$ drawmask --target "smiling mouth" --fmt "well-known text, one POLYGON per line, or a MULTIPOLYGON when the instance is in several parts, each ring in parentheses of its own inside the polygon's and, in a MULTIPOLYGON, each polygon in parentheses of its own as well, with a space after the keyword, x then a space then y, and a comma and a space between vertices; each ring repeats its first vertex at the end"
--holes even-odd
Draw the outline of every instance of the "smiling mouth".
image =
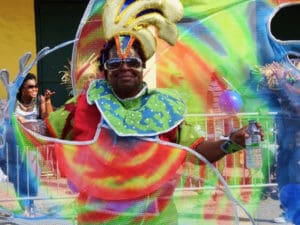
POLYGON ((122 78, 120 79, 125 78, 135 78, 136 76, 134 74, 130 73, 123 73, 125 74, 120 74, 119 73, 118 78, 122 78))

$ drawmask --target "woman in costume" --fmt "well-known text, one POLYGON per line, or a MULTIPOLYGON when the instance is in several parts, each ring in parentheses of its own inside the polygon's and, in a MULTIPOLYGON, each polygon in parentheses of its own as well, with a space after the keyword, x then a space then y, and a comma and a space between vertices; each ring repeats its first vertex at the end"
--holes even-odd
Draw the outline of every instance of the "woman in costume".
MULTIPOLYGON (((157 25, 159 37, 171 44, 175 44, 177 33, 175 22, 181 19, 183 12, 180 1, 166 1, 161 5, 148 1, 137 1, 129 4, 135 19, 130 19, 131 23, 123 23, 123 19, 128 11, 124 8, 124 14, 117 15, 121 11, 123 1, 106 2, 102 16, 106 43, 100 54, 99 62, 105 78, 93 81, 86 92, 81 93, 68 101, 63 107, 50 114, 45 121, 51 135, 56 138, 76 141, 78 146, 67 146, 68 142, 61 142, 56 145, 56 152, 61 168, 66 176, 76 187, 79 191, 79 201, 80 209, 78 217, 78 224, 82 225, 91 224, 178 224, 176 209, 171 199, 179 176, 177 172, 184 161, 186 156, 186 152, 176 148, 170 143, 180 143, 180 125, 183 121, 186 110, 186 106, 177 92, 167 89, 161 89, 149 90, 143 79, 143 73, 146 61, 152 57, 155 52, 156 45, 155 38, 151 31, 147 29, 149 25, 157 25), (138 8, 142 11, 152 6, 157 10, 150 10, 151 15, 135 12, 134 7, 138 8), (147 8, 141 7, 146 2, 147 8), (139 25, 135 20, 140 21, 139 25)), ((228 139, 209 142, 199 137, 191 147, 203 155, 211 162, 216 161, 228 154, 243 149, 246 136, 245 127, 231 134, 228 139)))

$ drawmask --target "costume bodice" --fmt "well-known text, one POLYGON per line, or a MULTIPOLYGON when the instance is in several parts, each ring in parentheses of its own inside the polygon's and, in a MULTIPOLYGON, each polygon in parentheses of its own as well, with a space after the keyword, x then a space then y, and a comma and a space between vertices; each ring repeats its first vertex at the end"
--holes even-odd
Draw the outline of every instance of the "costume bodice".
POLYGON ((91 104, 96 104, 101 116, 110 127, 120 136, 139 136, 144 137, 155 136, 169 131, 175 128, 183 121, 186 108, 183 101, 175 91, 166 89, 149 91, 145 85, 139 94, 132 98, 126 99, 119 99, 113 92, 111 88, 105 80, 97 80, 90 85, 87 94, 87 101, 91 104))
POLYGON ((39 109, 37 105, 38 104, 34 104, 32 110, 30 111, 26 111, 22 110, 22 109, 19 104, 22 104, 17 101, 16 107, 15 110, 15 114, 21 116, 27 120, 28 121, 36 121, 38 119, 39 115, 39 109))

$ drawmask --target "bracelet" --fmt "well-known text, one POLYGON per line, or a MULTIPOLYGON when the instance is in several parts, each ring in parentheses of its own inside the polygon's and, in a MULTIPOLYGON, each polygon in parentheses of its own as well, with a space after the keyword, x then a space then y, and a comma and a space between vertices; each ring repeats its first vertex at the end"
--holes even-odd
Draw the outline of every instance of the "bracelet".
POLYGON ((45 101, 40 103, 42 104, 46 104, 45 105, 50 103, 51 105, 51 101, 49 100, 45 101))
POLYGON ((222 145, 221 143, 220 149, 226 154, 230 154, 234 153, 243 149, 243 147, 234 142, 230 140, 226 140, 222 145))

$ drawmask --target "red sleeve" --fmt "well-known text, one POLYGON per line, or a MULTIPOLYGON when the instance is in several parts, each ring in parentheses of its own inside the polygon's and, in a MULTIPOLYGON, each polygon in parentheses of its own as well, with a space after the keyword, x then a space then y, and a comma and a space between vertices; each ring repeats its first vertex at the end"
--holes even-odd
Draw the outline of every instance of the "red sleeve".
POLYGON ((100 121, 100 114, 96 106, 97 105, 89 105, 87 102, 86 98, 86 94, 83 94, 78 97, 77 107, 74 116, 73 140, 84 141, 93 139, 97 128, 97 126, 100 121))
POLYGON ((178 135, 179 127, 177 127, 168 132, 160 135, 159 137, 161 140, 170 142, 177 143, 178 141, 178 135))
POLYGON ((48 130, 48 134, 53 137, 63 139, 71 139, 72 135, 73 127, 73 119, 74 113, 76 109, 76 97, 74 97, 66 102, 63 106, 50 113, 48 117, 45 118, 45 122, 48 130))
POLYGON ((205 140, 204 137, 200 137, 189 147, 192 149, 194 149, 201 143, 205 140))

